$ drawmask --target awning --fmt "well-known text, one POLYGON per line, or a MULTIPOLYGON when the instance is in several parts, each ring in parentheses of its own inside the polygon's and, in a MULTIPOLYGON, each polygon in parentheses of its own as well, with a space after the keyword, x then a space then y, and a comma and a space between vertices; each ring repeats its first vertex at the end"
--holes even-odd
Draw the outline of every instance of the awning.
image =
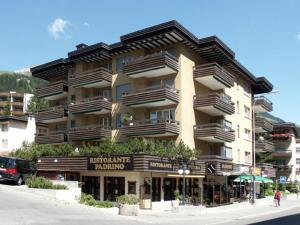
MULTIPOLYGON (((253 182, 253 176, 251 175, 242 175, 244 176, 240 176, 233 180, 235 181, 232 182, 246 182, 250 183, 253 182)), ((258 183, 274 183, 272 182, 274 181, 269 178, 264 177, 260 176, 255 176, 255 182, 258 183)))

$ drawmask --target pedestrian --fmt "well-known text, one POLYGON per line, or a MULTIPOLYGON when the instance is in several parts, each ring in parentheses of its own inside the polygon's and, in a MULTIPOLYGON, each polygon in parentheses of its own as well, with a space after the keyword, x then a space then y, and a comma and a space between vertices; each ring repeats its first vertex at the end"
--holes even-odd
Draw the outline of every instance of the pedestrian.
POLYGON ((280 206, 281 193, 278 189, 275 193, 274 198, 276 208, 278 206, 280 206))

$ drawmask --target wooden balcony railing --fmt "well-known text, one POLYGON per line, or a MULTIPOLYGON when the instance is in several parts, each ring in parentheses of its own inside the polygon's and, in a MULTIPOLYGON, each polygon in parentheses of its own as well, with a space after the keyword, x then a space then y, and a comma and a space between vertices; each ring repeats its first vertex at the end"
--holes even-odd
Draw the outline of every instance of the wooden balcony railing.
POLYGON ((210 124, 195 125, 194 128, 194 136, 196 139, 203 140, 209 142, 223 142, 221 143, 227 142, 231 142, 235 140, 234 130, 233 130, 229 127, 227 127, 221 124, 217 123, 208 123, 210 124))
POLYGON ((223 94, 215 93, 211 93, 207 95, 195 95, 194 98, 194 108, 200 111, 202 111, 210 115, 216 116, 223 115, 230 115, 234 114, 235 110, 234 104, 231 100, 231 97, 227 95, 223 94))
POLYGON ((70 128, 68 133, 69 137, 69 139, 73 141, 88 140, 101 140, 101 138, 106 137, 111 137, 112 133, 111 134, 111 129, 110 127, 96 126, 82 126, 84 127, 80 127, 70 128))
POLYGON ((273 142, 266 140, 257 140, 255 143, 256 152, 273 152, 274 150, 274 146, 273 142))
POLYGON ((96 69, 91 70, 80 73, 74 74, 69 77, 69 86, 74 88, 85 87, 104 87, 111 86, 112 78, 112 72, 109 70, 105 68, 101 67, 96 69))
POLYGON ((52 99, 57 99, 65 97, 67 97, 68 87, 68 85, 66 81, 56 81, 58 82, 53 82, 43 87, 37 88, 35 93, 37 97, 41 98, 52 99))
POLYGON ((225 88, 229 88, 234 86, 234 77, 217 63, 206 63, 208 64, 199 65, 194 68, 194 70, 193 75, 194 79, 213 90, 217 90, 225 88))
POLYGON ((150 136, 154 137, 165 136, 174 136, 179 134, 179 122, 174 120, 152 120, 146 119, 148 120, 141 120, 131 121, 128 125, 124 125, 124 126, 122 130, 127 136, 150 136))
POLYGON ((134 78, 143 77, 149 77, 147 78, 162 76, 170 74, 175 73, 178 71, 178 59, 169 53, 164 51, 161 52, 157 53, 155 53, 150 55, 142 56, 133 60, 124 63, 123 70, 123 74, 125 74, 129 76, 134 78))
POLYGON ((256 112, 271 112, 273 109, 273 105, 271 101, 265 97, 263 96, 258 96, 260 97, 255 97, 254 100, 254 108, 256 112))
POLYGON ((82 101, 74 103, 71 103, 69 106, 69 110, 72 114, 89 113, 101 114, 110 113, 112 109, 112 104, 111 99, 108 99, 102 96, 94 96, 96 97, 82 99, 82 101))
POLYGON ((272 132, 273 130, 273 124, 268 121, 268 120, 261 118, 255 118, 255 124, 256 132, 272 132))
POLYGON ((178 103, 179 101, 179 91, 174 88, 170 87, 166 85, 155 85, 157 86, 152 86, 142 89, 133 91, 129 93, 123 93, 122 100, 122 104, 133 107, 154 106, 155 107, 160 106, 173 105, 178 103))
POLYGON ((67 136, 66 131, 57 131, 53 132, 49 132, 45 134, 36 134, 35 138, 35 142, 39 144, 49 144, 60 143, 67 142, 67 136))
POLYGON ((35 114, 36 120, 38 122, 58 122, 66 120, 68 115, 67 106, 54 106, 56 107, 52 107, 44 109, 35 114))

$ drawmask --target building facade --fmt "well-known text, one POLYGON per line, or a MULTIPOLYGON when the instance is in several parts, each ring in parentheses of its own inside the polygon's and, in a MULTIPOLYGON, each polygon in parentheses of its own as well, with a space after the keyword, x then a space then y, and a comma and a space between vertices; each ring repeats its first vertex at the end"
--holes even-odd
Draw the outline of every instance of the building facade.
MULTIPOLYGON (((227 171, 238 174, 253 164, 253 111, 272 111, 272 103, 264 98, 254 101, 255 95, 270 92, 274 86, 264 77, 256 77, 236 60, 234 52, 215 36, 199 39, 175 21, 165 23, 124 35, 120 37, 120 42, 111 45, 100 43, 92 45, 80 44, 76 50, 68 53, 68 58, 56 60, 31 69, 33 76, 50 81, 48 86, 37 89, 36 96, 48 99, 50 107, 36 114, 37 121, 48 124, 48 134, 36 134, 36 142, 42 144, 50 143, 57 144, 67 142, 79 146, 86 144, 101 145, 101 138, 106 137, 118 142, 122 142, 134 137, 161 140, 173 140, 177 143, 181 140, 190 147, 199 150, 199 158, 206 166, 211 165, 218 170, 211 173, 205 169, 205 176, 196 184, 206 190, 210 190, 212 186, 219 185, 219 191, 224 183, 222 172, 227 171)), ((160 188, 166 187, 166 182, 178 187, 178 179, 168 180, 159 174, 159 181, 151 180, 160 188)), ((111 179, 97 171, 86 171, 83 176, 99 177, 104 180, 111 179)))
POLYGON ((23 93, 17 93, 13 91, 9 92, 0 92, 0 115, 4 115, 5 113, 5 109, 10 112, 8 114, 16 116, 24 116, 27 111, 28 104, 33 94, 23 93))
POLYGON ((23 142, 27 142, 29 143, 34 142, 34 141, 36 130, 35 118, 34 117, 26 116, 0 116, 0 155, 8 155, 9 152, 22 146, 23 142))

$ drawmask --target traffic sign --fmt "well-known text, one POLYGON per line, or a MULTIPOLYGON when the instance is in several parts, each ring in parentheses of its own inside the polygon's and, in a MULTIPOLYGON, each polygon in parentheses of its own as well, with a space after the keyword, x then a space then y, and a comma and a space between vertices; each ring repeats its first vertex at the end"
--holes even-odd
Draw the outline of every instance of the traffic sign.
POLYGON ((280 176, 279 181, 281 183, 286 183, 286 176, 280 176))

